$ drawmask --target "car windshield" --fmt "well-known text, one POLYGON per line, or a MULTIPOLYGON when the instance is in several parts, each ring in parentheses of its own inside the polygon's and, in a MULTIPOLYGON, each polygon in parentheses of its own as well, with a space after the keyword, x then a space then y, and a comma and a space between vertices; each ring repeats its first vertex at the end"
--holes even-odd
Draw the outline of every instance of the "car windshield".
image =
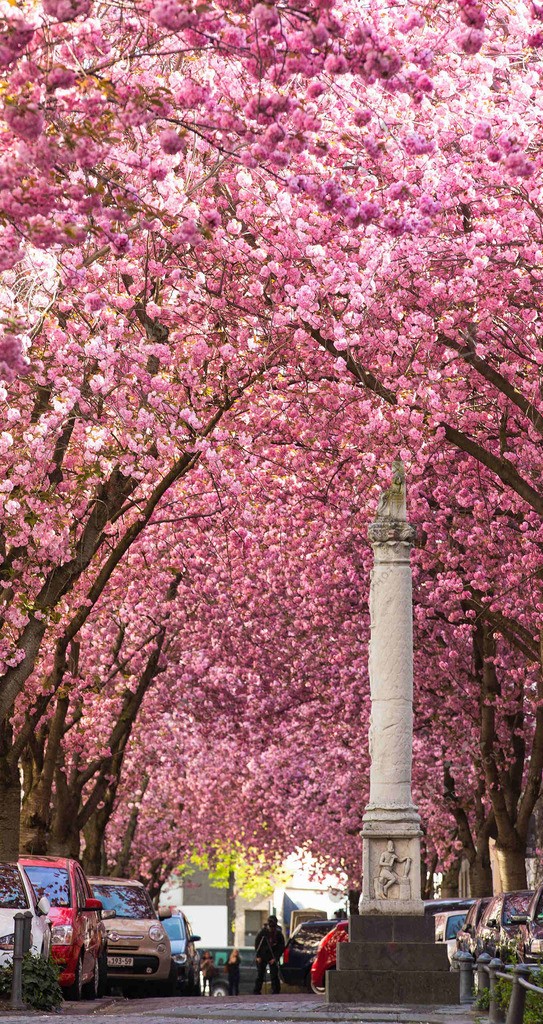
POLYGON ((71 906, 69 879, 67 870, 53 866, 39 865, 25 865, 24 870, 29 878, 38 901, 45 895, 52 907, 67 907, 71 906))
POLYGON ((128 886, 109 884, 92 884, 94 897, 102 901, 104 911, 114 910, 117 918, 139 919, 156 918, 156 914, 146 890, 137 886, 128 886))
POLYGON ((447 940, 455 938, 458 932, 462 927, 466 917, 465 913, 461 914, 449 916, 447 921, 445 939, 447 940))
POLYGON ((533 894, 529 892, 524 893, 520 893, 507 896, 504 901, 503 920, 504 925, 512 924, 511 917, 517 915, 526 914, 533 894))
POLYGON ((21 876, 19 871, 16 865, 8 864, 2 864, 0 867, 0 909, 23 909, 28 908, 28 902, 21 876))
POLYGON ((302 925, 299 931, 295 933, 291 938, 290 943, 293 948, 307 953, 316 952, 323 937, 334 927, 328 922, 319 923, 311 926, 307 925, 302 925))
POLYGON ((173 917, 163 920, 162 924, 171 941, 183 941, 185 938, 185 933, 182 919, 178 917, 173 917))

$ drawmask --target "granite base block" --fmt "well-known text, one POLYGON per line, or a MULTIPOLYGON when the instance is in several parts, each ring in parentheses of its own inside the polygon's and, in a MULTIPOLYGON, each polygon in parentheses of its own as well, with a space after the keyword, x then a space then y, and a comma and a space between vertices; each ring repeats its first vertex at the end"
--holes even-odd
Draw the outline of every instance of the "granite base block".
POLYGON ((425 943, 435 944, 435 924, 434 917, 430 915, 353 915, 350 920, 349 933, 350 942, 380 942, 425 943))
POLYGON ((365 943, 343 942, 337 946, 337 970, 342 971, 356 970, 369 971, 377 969, 397 971, 420 971, 422 966, 425 970, 449 972, 450 968, 446 944, 428 943, 402 943, 390 942, 386 943, 370 942, 365 943))
POLYGON ((386 1004, 401 1005, 436 1005, 459 1004, 459 973, 426 970, 410 971, 339 970, 326 972, 326 1001, 333 1003, 386 1004))
POLYGON ((435 924, 433 916, 415 915, 376 915, 353 916, 350 921, 350 936, 348 942, 337 946, 337 970, 326 972, 326 1001, 330 1003, 344 1003, 413 1005, 434 1005, 459 1004, 459 972, 451 972, 445 944, 435 944, 435 924))

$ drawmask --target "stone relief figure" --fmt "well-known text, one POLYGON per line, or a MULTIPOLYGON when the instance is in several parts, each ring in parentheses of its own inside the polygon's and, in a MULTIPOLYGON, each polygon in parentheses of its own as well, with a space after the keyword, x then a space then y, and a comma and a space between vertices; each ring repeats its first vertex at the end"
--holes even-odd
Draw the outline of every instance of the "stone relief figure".
POLYGON ((387 899, 389 890, 394 884, 402 885, 409 876, 411 865, 411 860, 409 857, 399 858, 396 853, 393 841, 389 839, 386 850, 381 855, 379 861, 379 874, 375 884, 377 898, 387 899), (405 864, 404 874, 400 877, 395 868, 395 865, 405 864))

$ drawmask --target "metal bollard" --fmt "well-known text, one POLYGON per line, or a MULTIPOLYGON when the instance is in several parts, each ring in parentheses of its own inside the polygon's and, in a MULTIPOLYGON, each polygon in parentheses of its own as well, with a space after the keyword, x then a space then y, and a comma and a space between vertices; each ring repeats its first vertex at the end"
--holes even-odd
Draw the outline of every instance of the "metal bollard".
POLYGON ((22 915, 24 916, 23 935, 23 954, 26 954, 31 949, 31 940, 32 934, 31 930, 32 924, 32 916, 31 912, 27 911, 22 915))
POLYGON ((525 964, 516 964, 513 970, 513 976, 512 991, 506 1020, 508 1024, 522 1024, 527 992, 527 991, 520 983, 520 979, 523 977, 527 979, 531 977, 531 969, 525 964))
POLYGON ((12 1009, 25 1009, 26 1007, 22 999, 22 963, 24 954, 30 947, 30 934, 32 914, 29 910, 24 912, 17 912, 14 916, 14 939, 13 962, 12 985, 10 1005, 12 1009))
POLYGON ((498 980, 496 976, 498 971, 503 971, 504 965, 498 957, 490 960, 488 967, 489 971, 490 991, 489 1014, 489 1024, 504 1024, 505 1020, 505 1016, 502 1008, 498 1006, 497 999, 496 986, 498 980))
POLYGON ((488 970, 486 969, 491 961, 491 957, 488 953, 484 952, 476 959, 477 971, 477 990, 480 994, 484 990, 489 988, 490 984, 488 970))
POLYGON ((470 1004, 474 1002, 474 970, 475 962, 473 957, 469 952, 461 951, 457 951, 453 958, 457 963, 460 973, 460 1004, 470 1004))

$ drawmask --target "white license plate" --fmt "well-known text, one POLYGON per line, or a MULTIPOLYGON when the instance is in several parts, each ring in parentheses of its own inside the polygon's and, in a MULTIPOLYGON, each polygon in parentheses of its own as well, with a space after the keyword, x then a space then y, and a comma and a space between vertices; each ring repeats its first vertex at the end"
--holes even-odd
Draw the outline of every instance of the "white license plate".
POLYGON ((132 967, 134 964, 134 958, 125 956, 107 956, 107 967, 132 967))

